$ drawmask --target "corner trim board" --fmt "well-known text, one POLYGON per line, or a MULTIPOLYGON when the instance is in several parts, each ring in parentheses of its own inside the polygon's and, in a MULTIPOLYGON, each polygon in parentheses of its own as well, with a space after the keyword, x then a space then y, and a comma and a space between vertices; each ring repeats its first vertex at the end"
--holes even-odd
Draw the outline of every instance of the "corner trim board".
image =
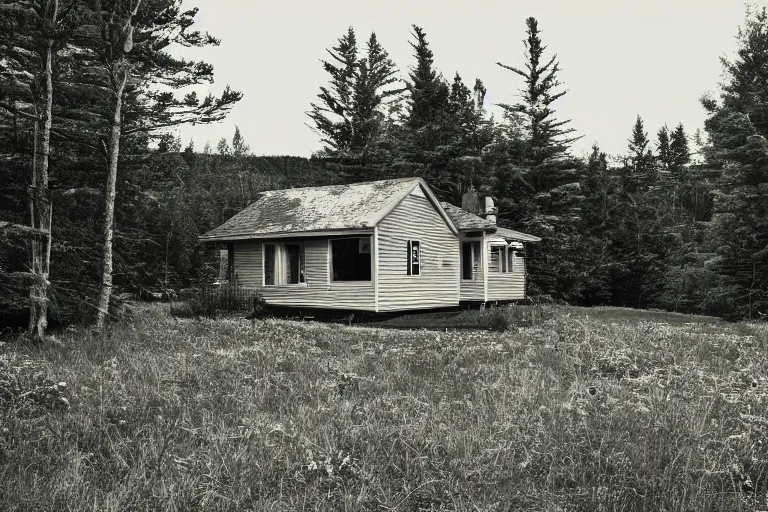
POLYGON ((375 312, 378 313, 379 311, 379 235, 379 230, 377 225, 374 229, 374 233, 373 237, 374 239, 373 248, 374 282, 374 300, 375 312))

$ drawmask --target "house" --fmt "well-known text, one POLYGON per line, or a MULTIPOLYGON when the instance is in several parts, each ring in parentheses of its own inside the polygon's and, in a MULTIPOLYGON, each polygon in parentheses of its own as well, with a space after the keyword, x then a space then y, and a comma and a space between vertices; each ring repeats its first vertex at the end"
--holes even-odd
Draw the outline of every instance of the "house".
POLYGON ((421 177, 361 183, 269 191, 223 224, 199 237, 201 242, 218 244, 222 248, 225 275, 250 288, 259 288, 267 304, 292 307, 389 312, 458 306, 462 302, 506 301, 525 298, 525 263, 522 244, 540 239, 496 226, 494 221, 439 201, 421 177))

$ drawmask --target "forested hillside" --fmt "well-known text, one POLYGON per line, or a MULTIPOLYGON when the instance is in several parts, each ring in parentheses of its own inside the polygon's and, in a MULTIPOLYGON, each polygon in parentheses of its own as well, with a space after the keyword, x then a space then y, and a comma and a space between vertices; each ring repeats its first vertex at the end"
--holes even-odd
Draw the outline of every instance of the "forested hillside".
POLYGON ((218 97, 199 98, 186 87, 213 82, 213 65, 173 58, 172 44, 200 47, 219 44, 213 36, 193 31, 196 10, 181 10, 180 1, 2 0, 0 12, 0 310, 31 311, 30 330, 41 338, 49 312, 60 322, 104 322, 116 294, 187 288, 205 276, 204 256, 195 239, 253 201, 264 190, 408 176, 423 176, 441 199, 459 204, 462 193, 472 188, 496 198, 499 224, 540 236, 544 242, 529 250, 530 294, 581 305, 603 304, 711 314, 735 318, 757 318, 768 311, 768 94, 768 18, 765 9, 751 9, 738 33, 739 54, 723 60, 724 78, 718 95, 700 99, 708 117, 703 131, 688 129, 672 118, 666 126, 645 127, 641 114, 614 129, 627 131, 627 152, 606 156, 596 142, 588 159, 573 156, 570 145, 581 137, 576 123, 556 116, 557 101, 568 91, 559 80, 560 66, 555 49, 545 46, 536 19, 519 20, 525 54, 514 62, 521 48, 500 49, 497 65, 508 70, 508 100, 497 117, 488 113, 482 79, 465 80, 458 70, 437 70, 425 28, 411 27, 412 62, 394 63, 374 33, 361 43, 352 26, 325 52, 320 41, 317 53, 328 76, 314 101, 302 108, 325 148, 310 159, 287 156, 253 156, 240 132, 201 149, 170 134, 180 124, 222 122, 243 95, 228 88, 218 97))

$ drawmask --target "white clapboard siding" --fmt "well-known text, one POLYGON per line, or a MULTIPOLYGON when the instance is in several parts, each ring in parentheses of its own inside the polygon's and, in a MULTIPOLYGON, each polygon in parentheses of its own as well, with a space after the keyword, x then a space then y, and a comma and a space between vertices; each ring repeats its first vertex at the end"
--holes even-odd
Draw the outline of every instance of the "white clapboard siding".
MULTIPOLYGON (((497 270, 493 272, 489 270, 487 288, 488 292, 487 301, 508 300, 521 300, 525 298, 525 272, 524 265, 519 264, 525 260, 517 259, 512 272, 508 273, 499 273, 497 270)), ((490 262, 490 251, 489 253, 489 264, 490 262)))
POLYGON ((461 280, 460 299, 462 301, 484 301, 484 286, 482 274, 478 274, 475 281, 467 281, 461 280))
POLYGON ((459 247, 458 240, 426 197, 418 190, 408 196, 383 219, 378 227, 379 252, 378 256, 379 268, 379 311, 392 311, 455 306, 459 303, 458 279, 459 275, 459 247), (407 275, 407 240, 416 240, 420 242, 420 276, 407 275))
MULTIPOLYGON (((328 238, 315 238, 311 239, 282 239, 278 242, 290 243, 295 242, 305 243, 305 284, 273 286, 263 286, 262 242, 234 242, 235 258, 235 271, 239 282, 248 288, 260 288, 266 302, 271 305, 336 309, 375 310, 374 291, 373 282, 328 282, 328 238)), ((263 243, 271 243, 268 239, 263 243)))

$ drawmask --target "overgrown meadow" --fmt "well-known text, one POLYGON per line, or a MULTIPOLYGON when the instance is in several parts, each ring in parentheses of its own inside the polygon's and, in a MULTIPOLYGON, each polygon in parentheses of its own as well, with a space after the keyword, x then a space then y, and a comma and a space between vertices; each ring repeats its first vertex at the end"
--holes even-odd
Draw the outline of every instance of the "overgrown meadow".
POLYGON ((765 325, 719 322, 710 318, 622 310, 537 307, 538 315, 520 315, 521 305, 505 311, 513 323, 508 330, 397 330, 272 319, 181 319, 170 316, 168 305, 139 305, 131 318, 112 325, 102 334, 80 328, 58 334, 58 344, 41 347, 11 340, 0 348, 0 511, 90 510, 111 511, 166 510, 260 510, 679 511, 768 510, 768 355, 768 329, 765 325))

